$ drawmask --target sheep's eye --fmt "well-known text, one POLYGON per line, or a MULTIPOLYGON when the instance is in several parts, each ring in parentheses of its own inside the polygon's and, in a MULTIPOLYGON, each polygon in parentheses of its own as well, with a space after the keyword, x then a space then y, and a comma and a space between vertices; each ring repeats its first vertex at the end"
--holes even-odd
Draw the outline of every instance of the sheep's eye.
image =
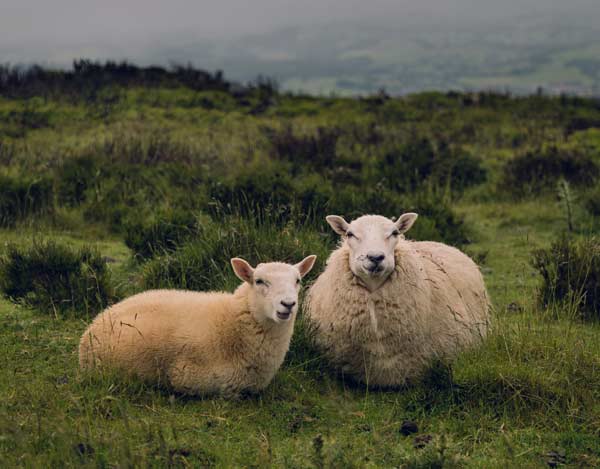
POLYGON ((355 236, 352 232, 348 231, 346 234, 347 237, 350 238, 355 237, 355 236))
POLYGON ((256 285, 266 285, 265 281, 261 279, 257 279, 255 282, 256 285))
POLYGON ((396 230, 392 232, 391 235, 392 236, 396 237, 400 235, 400 232, 397 230, 396 230))

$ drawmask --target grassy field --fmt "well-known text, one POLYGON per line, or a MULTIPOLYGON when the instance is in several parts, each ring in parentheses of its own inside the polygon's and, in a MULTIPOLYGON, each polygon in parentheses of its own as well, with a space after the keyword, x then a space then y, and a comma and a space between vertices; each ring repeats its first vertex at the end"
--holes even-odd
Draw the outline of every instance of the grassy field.
MULTIPOLYGON (((48 177, 52 190, 45 205, 28 201, 0 231, 0 249, 24 248, 41 239, 75 247, 91 244, 105 257, 118 298, 155 284, 196 288, 194 265, 205 266, 203 252, 211 253, 218 269, 228 270, 226 241, 210 237, 215 230, 239 230, 242 241, 231 248, 254 260, 271 257, 289 245, 292 257, 316 249, 321 258, 335 246, 321 215, 331 211, 352 218, 353 214, 377 211, 391 218, 410 208, 422 212, 413 236, 440 239, 460 246, 480 264, 493 302, 493 330, 483 345, 462 354, 453 364, 434 366, 422 383, 392 392, 369 389, 338 379, 306 345, 301 317, 287 361, 262 395, 231 401, 215 398, 189 398, 118 375, 81 375, 77 365, 77 341, 94 314, 85 314, 75 306, 64 312, 34 308, 28 298, 0 300, 0 466, 5 467, 481 467, 597 467, 600 463, 600 324, 595 320, 583 320, 576 304, 554 303, 544 306, 537 300, 541 279, 531 262, 533 250, 545 248, 566 232, 571 219, 573 240, 588 238, 599 231, 598 217, 587 209, 596 189, 584 177, 594 171, 571 166, 559 176, 568 181, 570 217, 563 199, 557 199, 556 181, 507 171, 508 162, 533 152, 551 156, 550 147, 600 165, 600 132, 595 128, 600 109, 595 101, 537 97, 517 99, 498 95, 420 94, 401 99, 363 100, 293 96, 253 89, 241 98, 228 91, 195 90, 185 87, 114 86, 101 88, 94 98, 48 93, 0 98, 0 176, 32 186, 48 177), (181 211, 198 216, 199 224, 179 246, 159 248, 142 258, 132 234, 153 232, 150 225, 181 211), (160 269, 178 260, 190 266, 186 276, 160 269), (462 156, 450 171, 439 166, 462 156), (408 434, 406 421, 417 423, 416 432, 408 434), (254 253, 253 243, 267 252, 254 253)), ((229 290, 236 283, 227 272, 215 285, 229 290)))

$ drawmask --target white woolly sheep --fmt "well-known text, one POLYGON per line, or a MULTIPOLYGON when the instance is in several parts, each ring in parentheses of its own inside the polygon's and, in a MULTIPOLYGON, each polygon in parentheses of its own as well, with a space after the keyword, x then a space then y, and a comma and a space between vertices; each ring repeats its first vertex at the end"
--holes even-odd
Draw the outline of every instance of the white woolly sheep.
POLYGON ((275 262, 260 264, 254 269, 243 259, 235 258, 230 261, 234 271, 243 282, 233 293, 168 290, 155 290, 138 294, 114 305, 98 315, 82 336, 79 349, 79 361, 82 370, 99 366, 117 369, 149 381, 167 384, 178 392, 196 395, 219 394, 232 397, 242 392, 256 392, 267 386, 281 365, 288 350, 296 315, 300 281, 313 267, 316 256, 309 256, 296 265, 275 262))
POLYGON ((457 249, 438 242, 415 242, 404 239, 403 233, 410 229, 417 218, 417 214, 407 212, 395 222, 382 216, 368 215, 360 217, 349 224, 340 216, 327 216, 327 222, 343 238, 339 248, 332 253, 323 272, 309 290, 304 310, 313 331, 316 344, 338 371, 370 386, 381 387, 401 386, 419 379, 433 359, 449 359, 461 350, 480 341, 486 335, 489 319, 489 302, 482 276, 476 264, 466 255, 457 249))

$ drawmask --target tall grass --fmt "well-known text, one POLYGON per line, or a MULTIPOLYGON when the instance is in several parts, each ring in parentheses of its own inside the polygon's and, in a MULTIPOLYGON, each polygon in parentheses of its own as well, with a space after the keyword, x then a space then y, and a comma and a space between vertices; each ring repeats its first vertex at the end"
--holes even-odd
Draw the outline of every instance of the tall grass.
POLYGON ((586 238, 578 240, 564 236, 551 244, 550 248, 536 250, 533 255, 533 264, 542 276, 542 285, 540 291, 540 301, 545 306, 551 306, 557 303, 561 305, 568 311, 574 311, 584 319, 600 319, 600 240, 594 237, 586 238))
POLYGON ((0 290, 6 298, 23 303, 42 313, 57 316, 68 314, 91 317, 110 304, 116 298, 107 264, 98 251, 88 247, 75 250, 52 241, 38 241, 27 247, 20 247, 16 245, 8 245, 6 252, 0 259, 0 290))
POLYGON ((174 210, 164 216, 160 214, 150 221, 135 221, 127 224, 125 238, 125 244, 132 250, 135 257, 139 260, 148 259, 175 250, 191 238, 201 236, 203 223, 210 223, 209 220, 191 212, 174 210))
POLYGON ((54 197, 52 180, 45 177, 12 177, 0 175, 0 226, 9 227, 14 226, 16 223, 29 217, 39 216, 47 214, 52 212, 54 207, 54 197))
POLYGON ((535 151, 529 151, 513 158, 505 166, 503 172, 503 179, 501 185, 506 192, 518 197, 537 194, 555 187, 559 180, 564 179, 573 185, 586 187, 593 185, 600 175, 600 168, 592 156, 587 152, 554 146, 545 149, 539 149, 535 151))
POLYGON ((229 261, 234 257, 242 257, 253 265, 263 262, 281 262, 296 263, 309 255, 314 254, 318 256, 317 263, 310 276, 320 271, 333 246, 327 239, 314 230, 291 224, 281 227, 269 220, 229 217, 221 223, 206 224, 197 238, 184 245, 172 253, 168 253, 151 261, 143 267, 142 284, 143 288, 180 288, 194 290, 233 290, 240 282, 231 269, 229 261))

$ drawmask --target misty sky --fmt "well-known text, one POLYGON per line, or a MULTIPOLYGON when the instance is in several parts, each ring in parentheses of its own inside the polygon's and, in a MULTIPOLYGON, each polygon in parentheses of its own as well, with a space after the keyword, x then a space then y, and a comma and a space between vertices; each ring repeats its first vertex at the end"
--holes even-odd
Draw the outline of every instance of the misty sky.
MULTIPOLYGON (((550 12, 559 16, 569 14, 576 28, 577 21, 587 21, 593 8, 600 10, 600 0, 297 0, 223 0, 219 1, 185 0, 104 0, 100 1, 80 0, 0 0, 0 63, 37 62, 62 65, 69 64, 74 57, 107 58, 137 60, 152 57, 151 50, 161 44, 176 45, 178 41, 230 41, 248 34, 261 34, 289 26, 325 25, 330 22, 343 23, 368 22, 372 24, 401 25, 422 21, 463 27, 524 14, 533 14, 537 11, 550 12)), ((157 57, 158 62, 166 62, 168 58, 157 57)))

